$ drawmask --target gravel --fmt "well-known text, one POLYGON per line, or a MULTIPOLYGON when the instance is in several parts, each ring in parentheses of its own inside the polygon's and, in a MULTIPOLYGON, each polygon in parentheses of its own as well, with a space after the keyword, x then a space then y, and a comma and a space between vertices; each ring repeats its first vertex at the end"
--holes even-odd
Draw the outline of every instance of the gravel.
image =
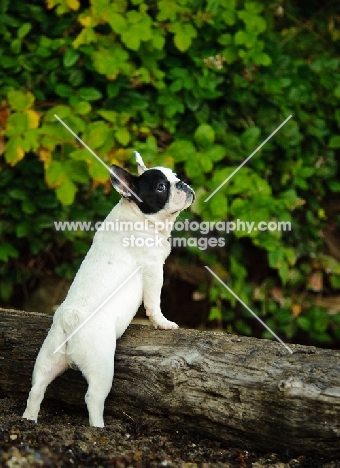
POLYGON ((279 468, 340 468, 340 462, 336 460, 326 460, 302 455, 295 457, 286 455, 255 453, 239 448, 229 447, 217 441, 206 439, 189 432, 177 431, 173 433, 166 433, 155 428, 147 426, 141 421, 134 421, 126 415, 125 420, 118 420, 106 414, 106 427, 102 429, 89 428, 86 412, 57 407, 48 402, 44 403, 40 413, 38 424, 20 418, 25 406, 25 401, 3 397, 0 401, 0 468, 15 468, 96 467, 111 467, 124 468, 128 467, 153 468, 159 467, 214 468, 224 467, 237 468, 260 468, 264 467, 279 468))

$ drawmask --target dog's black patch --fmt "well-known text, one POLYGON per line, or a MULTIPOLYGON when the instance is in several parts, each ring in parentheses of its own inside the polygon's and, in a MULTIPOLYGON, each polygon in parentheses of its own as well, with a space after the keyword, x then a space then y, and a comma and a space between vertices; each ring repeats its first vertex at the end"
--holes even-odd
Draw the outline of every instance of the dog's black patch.
POLYGON ((140 209, 145 214, 154 214, 163 209, 169 199, 170 193, 170 184, 163 172, 157 169, 151 169, 146 171, 138 177, 117 166, 113 165, 111 168, 111 181, 116 190, 125 198, 135 202, 140 209), (135 195, 137 195, 142 201, 138 200, 135 195))
POLYGON ((139 177, 132 175, 124 169, 113 164, 110 168, 110 178, 113 186, 123 197, 127 198, 131 198, 132 195, 131 190, 136 194, 137 187, 136 182, 139 177))
MULTIPOLYGON (((162 172, 157 169, 150 169, 145 172, 137 179, 136 184, 137 186, 136 193, 142 201, 134 200, 140 209, 145 214, 153 214, 157 213, 164 208, 169 199, 170 193, 170 183, 162 172)), ((131 199, 134 199, 133 195, 131 199)))

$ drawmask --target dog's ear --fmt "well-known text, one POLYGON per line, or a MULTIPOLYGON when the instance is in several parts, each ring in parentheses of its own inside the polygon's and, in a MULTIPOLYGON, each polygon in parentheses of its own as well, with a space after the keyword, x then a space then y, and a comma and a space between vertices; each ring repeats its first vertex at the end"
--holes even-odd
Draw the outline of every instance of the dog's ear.
POLYGON ((111 182, 114 188, 125 198, 132 198, 137 188, 136 184, 136 180, 137 176, 132 175, 128 172, 120 167, 113 164, 110 168, 110 176, 111 182))
POLYGON ((140 154, 136 151, 134 151, 134 154, 138 169, 138 174, 140 175, 144 173, 147 169, 144 163, 140 154))

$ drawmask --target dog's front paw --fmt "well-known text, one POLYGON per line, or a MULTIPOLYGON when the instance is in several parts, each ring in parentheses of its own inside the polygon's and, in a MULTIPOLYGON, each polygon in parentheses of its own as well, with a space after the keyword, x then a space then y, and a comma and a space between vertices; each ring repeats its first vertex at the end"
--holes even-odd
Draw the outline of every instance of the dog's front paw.
POLYGON ((164 321, 161 322, 156 324, 154 323, 155 328, 158 329, 178 329, 179 327, 176 323, 168 320, 164 318, 164 321))
POLYGON ((156 329, 177 329, 179 328, 177 324, 173 322, 166 319, 160 311, 156 313, 149 316, 149 319, 156 329))

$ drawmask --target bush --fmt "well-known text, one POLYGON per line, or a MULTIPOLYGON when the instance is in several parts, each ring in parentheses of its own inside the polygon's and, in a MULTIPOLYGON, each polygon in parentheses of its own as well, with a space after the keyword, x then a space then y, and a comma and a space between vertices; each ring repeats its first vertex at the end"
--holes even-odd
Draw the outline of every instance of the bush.
MULTIPOLYGON (((0 259, 2 301, 10 300, 17 285, 28 282, 35 274, 28 259, 43 258, 42 265, 53 269, 58 262, 47 260, 52 249, 72 244, 74 263, 62 262, 57 273, 71 275, 88 244, 90 233, 56 233, 53 229, 53 219, 102 218, 112 204, 115 194, 107 199, 108 173, 55 118, 55 113, 94 150, 106 164, 126 164, 131 158, 133 147, 140 151, 146 163, 173 166, 189 178, 199 196, 190 218, 205 221, 291 222, 292 232, 239 230, 223 236, 227 247, 204 250, 191 247, 192 255, 215 268, 216 273, 275 330, 291 340, 301 331, 321 343, 340 336, 339 319, 309 302, 316 291, 335 292, 340 288, 340 265, 337 259, 325 254, 322 229, 339 230, 339 218, 329 218, 327 208, 340 192, 338 153, 340 146, 339 126, 340 64, 335 45, 339 38, 334 5, 316 11, 317 2, 287 2, 195 0, 130 0, 93 0, 85 7, 77 0, 47 0, 47 4, 4 0, 2 5, 3 14, 1 52, 1 99, 0 120, 4 127, 0 146, 3 156, 0 167, 2 212, 0 259), (291 113, 291 118, 275 136, 207 202, 203 202, 291 113), (315 287, 315 277, 323 279, 321 286, 315 287)), ((226 320, 230 331, 258 333, 249 315, 221 285, 214 281, 209 289, 211 317, 226 320)))

